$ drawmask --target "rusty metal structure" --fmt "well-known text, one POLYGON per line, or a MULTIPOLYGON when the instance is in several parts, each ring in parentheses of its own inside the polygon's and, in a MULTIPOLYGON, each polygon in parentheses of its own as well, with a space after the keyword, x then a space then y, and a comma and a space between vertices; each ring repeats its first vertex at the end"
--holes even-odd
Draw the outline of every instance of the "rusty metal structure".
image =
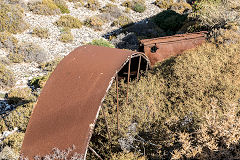
POLYGON ((62 150, 74 144, 76 147, 76 152, 86 156, 87 150, 88 148, 94 152, 92 148, 88 146, 96 120, 100 111, 103 100, 111 85, 115 78, 126 78, 129 83, 130 78, 139 77, 139 70, 145 70, 149 64, 147 57, 142 53, 126 50, 95 46, 89 45, 79 47, 73 51, 60 62, 48 80, 40 95, 29 122, 23 143, 21 152, 31 160, 36 155, 44 156, 52 151, 52 149, 56 147, 62 150))
MULTIPOLYGON (((114 80, 116 80, 116 92, 117 96, 116 109, 119 114, 118 87, 118 80, 124 78, 128 86, 131 78, 139 79, 140 70, 145 71, 158 62, 175 55, 181 54, 184 50, 193 48, 205 41, 205 36, 206 32, 199 32, 197 33, 187 34, 164 37, 152 39, 146 39, 141 41, 141 47, 145 54, 139 52, 89 45, 78 47, 62 60, 51 75, 41 93, 35 106, 25 134, 21 152, 31 160, 36 155, 43 156, 50 153, 52 149, 56 147, 62 150, 74 144, 76 147, 76 152, 84 155, 85 160, 88 149, 94 153, 98 159, 102 159, 96 151, 88 145, 100 110, 104 116, 108 133, 108 137, 111 142, 111 137, 109 133, 108 124, 106 120, 104 109, 101 105, 106 95, 114 80)), ((116 128, 119 129, 118 114, 117 115, 117 124, 116 128)), ((126 103, 128 103, 128 87, 127 88, 126 103)))
POLYGON ((141 51, 143 51, 149 59, 151 63, 151 66, 155 65, 155 64, 173 56, 183 53, 185 50, 194 48, 198 45, 202 44, 205 40, 206 34, 208 32, 203 31, 201 32, 192 33, 186 34, 179 34, 172 36, 161 37, 159 38, 141 40, 140 43, 141 51))

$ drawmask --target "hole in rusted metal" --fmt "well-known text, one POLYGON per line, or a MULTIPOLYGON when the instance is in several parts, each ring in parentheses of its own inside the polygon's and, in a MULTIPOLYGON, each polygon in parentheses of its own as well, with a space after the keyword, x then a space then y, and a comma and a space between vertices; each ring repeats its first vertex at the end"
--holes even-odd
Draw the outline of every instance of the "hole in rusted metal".
MULTIPOLYGON (((147 62, 144 58, 141 58, 141 62, 139 66, 139 62, 140 56, 138 56, 136 57, 131 58, 130 76, 130 80, 133 80, 137 78, 138 68, 140 66, 139 72, 144 71, 146 70, 147 62)), ((118 77, 119 81, 120 79, 124 79, 125 82, 127 82, 128 72, 129 62, 127 62, 124 66, 118 73, 118 77)))
POLYGON ((151 53, 156 53, 157 49, 158 50, 157 46, 153 46, 152 48, 151 46, 151 53))

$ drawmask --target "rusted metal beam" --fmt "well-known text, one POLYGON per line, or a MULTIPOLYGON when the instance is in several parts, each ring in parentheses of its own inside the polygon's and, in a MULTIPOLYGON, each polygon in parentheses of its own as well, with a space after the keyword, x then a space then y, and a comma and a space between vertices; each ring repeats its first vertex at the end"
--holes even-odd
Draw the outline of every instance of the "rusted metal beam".
POLYGON ((131 65, 131 56, 129 60, 128 70, 128 74, 127 85, 127 89, 126 102, 128 105, 128 97, 129 83, 130 79, 131 65))
POLYGON ((99 154, 97 154, 97 153, 94 149, 89 146, 87 147, 101 160, 103 160, 99 154))
POLYGON ((137 82, 139 79, 139 75, 141 64, 141 56, 139 56, 138 71, 137 72, 137 82))
POLYGON ((112 143, 111 135, 110 132, 108 124, 105 113, 104 108, 102 105, 101 110, 104 117, 107 129, 108 135, 108 137, 111 143, 112 143))
POLYGON ((116 77, 116 89, 117 95, 116 93, 117 98, 116 96, 117 100, 117 132, 119 132, 119 99, 118 86, 118 74, 116 77))

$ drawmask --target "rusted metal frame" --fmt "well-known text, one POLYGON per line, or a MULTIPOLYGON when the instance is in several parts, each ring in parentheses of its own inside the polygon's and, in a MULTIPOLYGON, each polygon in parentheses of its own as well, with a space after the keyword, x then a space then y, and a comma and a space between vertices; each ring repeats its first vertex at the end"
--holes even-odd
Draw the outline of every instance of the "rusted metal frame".
MULTIPOLYGON (((204 36, 199 37, 201 36, 197 37, 195 37, 180 39, 170 41, 156 42, 153 44, 166 44, 179 42, 189 40, 200 39, 204 39, 204 36)), ((150 46, 154 43, 149 42, 151 43, 146 43, 145 41, 144 46, 150 46)))
POLYGON ((103 106, 101 108, 102 113, 104 117, 107 129, 108 135, 109 138, 111 143, 112 143, 111 135, 110 132, 108 124, 105 113, 103 106))
POLYGON ((127 105, 128 103, 128 96, 129 84, 130 78, 131 64, 131 59, 132 57, 129 58, 128 72, 127 86, 127 90, 126 101, 127 105))
POLYGON ((89 146, 87 147, 101 160, 103 160, 99 154, 97 154, 97 153, 94 149, 89 146))
POLYGON ((116 94, 117 98, 117 133, 119 133, 119 98, 118 85, 118 73, 116 76, 116 92, 117 96, 116 94))
POLYGON ((139 79, 139 75, 141 64, 141 57, 143 56, 139 56, 138 71, 137 72, 137 82, 139 79))

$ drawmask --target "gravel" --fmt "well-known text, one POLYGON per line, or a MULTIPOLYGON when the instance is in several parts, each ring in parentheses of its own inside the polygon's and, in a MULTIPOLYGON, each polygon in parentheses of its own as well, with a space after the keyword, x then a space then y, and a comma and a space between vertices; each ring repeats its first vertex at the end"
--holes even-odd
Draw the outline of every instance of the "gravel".
MULTIPOLYGON (((64 56, 68 55, 71 51, 80 46, 88 43, 95 39, 101 38, 108 33, 115 31, 120 29, 117 27, 112 27, 111 24, 113 22, 109 22, 103 25, 103 31, 95 31, 92 29, 84 26, 79 29, 72 29, 71 31, 74 37, 74 41, 71 43, 64 43, 59 41, 58 39, 61 32, 61 28, 59 28, 53 23, 59 19, 60 15, 47 16, 43 15, 37 15, 25 10, 25 15, 24 20, 30 24, 30 28, 20 34, 16 34, 14 35, 20 43, 34 43, 39 45, 44 48, 47 53, 49 61, 54 59, 55 57, 64 56), (45 39, 40 39, 42 38, 32 36, 31 33, 34 27, 39 27, 48 28, 50 34, 49 38, 45 39)), ((45 73, 39 69, 37 63, 23 63, 19 64, 15 64, 9 65, 17 78, 16 86, 27 86, 28 80, 35 76, 41 75, 45 73)), ((101 7, 105 6, 107 3, 111 3, 117 5, 124 14, 131 18, 134 22, 138 22, 154 15, 163 11, 152 3, 156 0, 150 0, 146 1, 147 9, 142 13, 138 13, 131 10, 130 13, 124 13, 126 7, 120 6, 125 0, 116 0, 114 3, 109 0, 101 0, 100 3, 101 7)), ((69 15, 71 15, 83 21, 87 18, 92 16, 102 14, 98 11, 92 11, 84 7, 74 8, 74 3, 66 1, 70 11, 69 15)), ((122 44, 116 45, 122 48, 128 48, 133 50, 137 49, 137 43, 128 44, 128 42, 123 42, 122 44)), ((120 39, 125 39, 121 36, 132 37, 135 41, 137 38, 129 33, 124 35, 119 35, 120 39)), ((4 50, 0 49, 0 57, 4 57, 8 54, 4 50)), ((29 0, 25 0, 26 2, 29 0)))

